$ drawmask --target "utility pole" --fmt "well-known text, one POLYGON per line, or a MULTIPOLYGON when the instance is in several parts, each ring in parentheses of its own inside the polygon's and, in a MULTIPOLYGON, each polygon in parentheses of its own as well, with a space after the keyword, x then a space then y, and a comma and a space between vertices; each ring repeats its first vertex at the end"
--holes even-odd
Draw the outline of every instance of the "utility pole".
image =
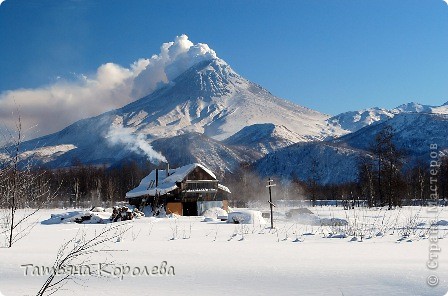
POLYGON ((272 184, 273 180, 271 179, 268 180, 268 185, 265 187, 268 187, 269 191, 269 199, 268 203, 270 204, 270 213, 271 225, 271 229, 274 229, 273 222, 273 207, 275 207, 275 204, 272 203, 272 198, 271 187, 276 186, 276 184, 272 184))

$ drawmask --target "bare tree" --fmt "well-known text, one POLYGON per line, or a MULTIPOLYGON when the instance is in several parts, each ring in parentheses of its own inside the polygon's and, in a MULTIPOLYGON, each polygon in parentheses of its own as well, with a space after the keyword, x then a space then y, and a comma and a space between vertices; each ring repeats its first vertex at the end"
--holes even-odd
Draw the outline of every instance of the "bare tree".
POLYGON ((426 197, 428 193, 429 186, 428 181, 429 180, 428 175, 427 169, 425 167, 424 162, 418 161, 415 167, 407 171, 406 175, 407 181, 408 191, 408 195, 410 199, 415 199, 419 200, 422 205, 425 204, 426 197))
POLYGON ((311 162, 311 166, 309 168, 309 177, 307 181, 308 189, 312 203, 313 208, 314 207, 316 202, 318 190, 320 186, 319 185, 319 184, 321 180, 321 173, 319 170, 319 161, 316 156, 312 156, 311 162))
POLYGON ((80 275, 89 276, 99 275, 99 263, 104 263, 104 259, 96 265, 92 259, 92 255, 100 253, 110 254, 113 250, 109 249, 107 243, 115 240, 131 229, 126 223, 104 228, 99 232, 95 234, 92 238, 88 239, 83 231, 78 232, 76 236, 62 245, 57 252, 56 259, 50 272, 49 276, 36 295, 38 296, 51 295, 55 293, 71 281, 76 282, 76 277, 80 275), (72 272, 74 265, 79 268, 88 267, 88 275, 81 272, 72 272))
POLYGON ((75 177, 74 179, 73 186, 74 193, 73 194, 75 198, 74 205, 76 207, 80 206, 79 205, 80 187, 80 183, 79 178, 75 177))
POLYGON ((401 198, 400 196, 403 185, 403 180, 401 171, 403 164, 403 152, 398 149, 393 142, 394 134, 394 129, 390 126, 386 125, 376 136, 371 148, 372 153, 373 152, 376 159, 376 167, 378 200, 378 204, 381 206, 388 204, 389 208, 401 205, 401 198))
POLYGON ((113 206, 114 204, 114 197, 116 193, 116 186, 114 181, 109 177, 106 184, 106 189, 107 199, 110 204, 110 206, 113 206))
POLYGON ((38 171, 34 169, 32 158, 22 159, 22 154, 21 150, 23 141, 23 137, 21 119, 20 114, 17 120, 15 133, 9 132, 9 137, 11 145, 3 148, 2 161, 0 165, 0 185, 1 207, 7 209, 3 213, 2 222, 3 229, 0 234, 5 235, 6 239, 6 246, 11 247, 16 242, 26 236, 36 224, 30 223, 23 223, 39 211, 44 204, 55 197, 56 193, 51 190, 49 180, 46 176, 45 171, 38 171), (18 216, 17 211, 22 208, 30 208, 29 212, 24 212, 18 216))
POLYGON ((359 173, 358 180, 361 190, 362 195, 366 198, 368 206, 370 207, 374 206, 375 190, 375 186, 374 165, 371 158, 367 157, 362 157, 359 161, 359 173))

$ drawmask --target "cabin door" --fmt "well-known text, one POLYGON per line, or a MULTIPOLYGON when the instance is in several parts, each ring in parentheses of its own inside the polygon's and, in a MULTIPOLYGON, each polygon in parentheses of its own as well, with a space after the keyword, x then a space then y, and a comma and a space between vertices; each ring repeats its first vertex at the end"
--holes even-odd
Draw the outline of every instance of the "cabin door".
POLYGON ((198 215, 197 208, 197 202, 183 202, 182 204, 183 212, 183 216, 196 216, 198 215))

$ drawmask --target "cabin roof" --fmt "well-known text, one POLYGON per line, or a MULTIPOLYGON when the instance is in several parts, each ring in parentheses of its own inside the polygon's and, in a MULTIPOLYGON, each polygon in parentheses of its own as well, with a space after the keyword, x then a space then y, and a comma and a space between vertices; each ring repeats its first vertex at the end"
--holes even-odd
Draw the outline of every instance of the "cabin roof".
MULTIPOLYGON (((168 178, 166 175, 166 170, 159 170, 159 179, 157 189, 155 186, 156 170, 151 171, 151 173, 144 178, 137 187, 126 193, 127 198, 137 197, 145 195, 155 196, 158 193, 163 195, 177 188, 176 182, 181 182, 186 178, 188 174, 192 172, 195 168, 200 167, 216 181, 216 175, 206 167, 198 163, 195 163, 187 165, 174 169, 170 169, 168 178)), ((218 188, 225 191, 230 192, 228 188, 218 183, 218 188)))

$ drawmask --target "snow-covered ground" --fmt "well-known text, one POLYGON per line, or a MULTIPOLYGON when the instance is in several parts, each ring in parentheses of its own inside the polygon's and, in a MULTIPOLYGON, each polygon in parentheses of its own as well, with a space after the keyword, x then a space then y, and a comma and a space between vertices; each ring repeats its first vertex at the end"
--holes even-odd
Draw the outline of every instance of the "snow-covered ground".
MULTIPOLYGON (((287 217, 288 208, 281 208, 275 214, 275 230, 269 230, 269 218, 266 224, 232 224, 210 219, 203 223, 204 217, 140 218, 129 223, 121 222, 123 229, 131 227, 125 234, 109 243, 105 248, 116 251, 94 253, 88 259, 91 264, 114 261, 115 267, 129 267, 133 270, 147 266, 150 270, 166 261, 166 268, 175 274, 132 276, 128 274, 118 278, 105 274, 101 276, 78 276, 77 283, 71 282, 54 295, 257 295, 445 295, 448 289, 448 210, 440 208, 437 215, 426 208, 410 207, 389 211, 382 209, 356 209, 346 211, 339 207, 318 207, 309 209, 315 214, 292 213, 287 217), (442 250, 431 252, 437 255, 438 268, 432 270, 427 267, 431 246, 442 250), (428 276, 437 276, 440 284, 431 288, 427 283, 428 276), (428 226, 434 220, 439 223, 438 231, 428 232, 428 226)), ((0 248, 0 295, 35 295, 46 279, 44 276, 26 275, 23 265, 52 266, 58 250, 62 243, 80 234, 80 228, 88 238, 105 228, 119 224, 38 223, 28 236, 18 242, 10 249, 0 248)), ((72 210, 43 210, 38 213, 39 222, 48 220, 52 214, 66 213, 72 210)))

